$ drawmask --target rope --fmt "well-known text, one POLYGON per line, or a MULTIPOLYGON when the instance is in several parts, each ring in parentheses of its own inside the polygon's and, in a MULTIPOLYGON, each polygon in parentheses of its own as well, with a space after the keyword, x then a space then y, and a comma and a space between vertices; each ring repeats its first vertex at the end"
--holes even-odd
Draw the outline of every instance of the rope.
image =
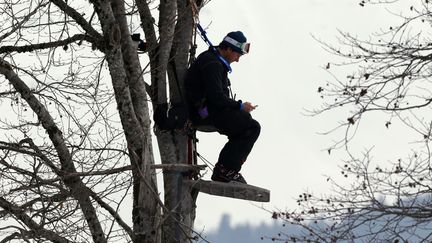
POLYGON ((193 25, 194 25, 192 38, 191 42, 192 44, 189 53, 190 53, 188 65, 189 67, 196 59, 196 48, 197 50, 196 38, 197 30, 196 32, 197 24, 199 21, 199 11, 195 1, 191 0, 189 0, 189 3, 191 7, 191 9, 193 20, 193 25))
MULTIPOLYGON (((195 1, 193 0, 189 0, 193 16, 194 22, 194 27, 193 29, 194 33, 193 33, 191 42, 192 44, 189 53, 190 53, 188 65, 190 66, 196 59, 195 54, 196 56, 196 52, 197 46, 196 37, 199 30, 199 32, 200 36, 209 47, 215 52, 218 57, 224 64, 228 69, 230 73, 232 70, 229 63, 221 56, 217 50, 213 45, 206 35, 206 31, 203 29, 199 23, 199 11, 195 1)), ((211 172, 216 166, 198 152, 196 147, 195 146, 195 151, 197 156, 203 163, 207 165, 211 172)), ((232 97, 232 92, 230 88, 231 95, 232 97)))
POLYGON ((206 31, 202 28, 200 24, 198 22, 197 27, 200 32, 199 32, 201 37, 206 43, 210 48, 216 55, 221 62, 223 63, 228 70, 229 73, 233 72, 232 71, 232 69, 230 65, 226 59, 220 55, 217 49, 213 45, 206 35, 206 31))
POLYGON ((196 24, 193 29, 194 32, 192 36, 192 39, 191 43, 192 43, 191 47, 189 51, 189 59, 188 66, 189 68, 196 59, 196 51, 197 47, 196 40, 196 33, 197 35, 196 28, 196 24))
MULTIPOLYGON (((198 10, 198 6, 197 6, 195 1, 191 0, 189 0, 189 1, 193 15, 194 19, 196 20, 198 19, 198 15, 199 11, 198 10)), ((198 21, 193 21, 196 22, 198 21)))
POLYGON ((208 166, 211 171, 213 171, 213 168, 216 166, 213 164, 203 156, 196 151, 196 153, 198 157, 202 162, 208 166))

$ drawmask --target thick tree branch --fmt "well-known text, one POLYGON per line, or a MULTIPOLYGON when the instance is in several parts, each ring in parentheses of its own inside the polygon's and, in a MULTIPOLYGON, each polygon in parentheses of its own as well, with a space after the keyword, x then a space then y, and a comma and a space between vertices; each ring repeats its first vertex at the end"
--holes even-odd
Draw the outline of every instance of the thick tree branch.
POLYGON ((155 20, 151 13, 151 11, 149 7, 149 1, 145 0, 137 0, 136 2, 139 13, 140 14, 141 26, 144 32, 146 41, 149 47, 149 57, 156 56, 155 53, 157 45, 157 40, 155 28, 154 29, 155 20))
POLYGON ((177 1, 161 1, 159 7, 160 11, 159 20, 159 40, 158 53, 157 57, 159 65, 157 68, 157 81, 158 79, 157 88, 157 100, 158 104, 165 103, 167 102, 167 97, 166 88, 167 82, 166 75, 172 47, 174 36, 177 8, 177 1))
POLYGON ((73 8, 71 7, 65 2, 61 0, 51 0, 49 1, 53 3, 60 9, 68 16, 75 20, 84 30, 89 35, 94 39, 96 40, 100 40, 102 39, 102 35, 96 31, 88 21, 79 13, 73 8))
POLYGON ((150 61, 151 79, 151 85, 147 87, 147 92, 154 103, 157 98, 157 84, 158 82, 157 69, 159 65, 158 62, 158 54, 159 50, 158 43, 156 35, 155 26, 155 20, 151 13, 149 5, 151 2, 144 0, 137 0, 136 2, 140 17, 141 22, 141 26, 144 32, 146 41, 148 46, 148 53, 150 61))
POLYGON ((96 42, 94 38, 93 38, 88 35, 81 34, 77 34, 69 38, 62 40, 51 42, 35 44, 22 46, 1 46, 0 49, 0 53, 7 53, 16 52, 20 53, 25 52, 32 52, 32 51, 45 49, 58 47, 63 46, 79 41, 85 40, 91 43, 95 43, 96 42))

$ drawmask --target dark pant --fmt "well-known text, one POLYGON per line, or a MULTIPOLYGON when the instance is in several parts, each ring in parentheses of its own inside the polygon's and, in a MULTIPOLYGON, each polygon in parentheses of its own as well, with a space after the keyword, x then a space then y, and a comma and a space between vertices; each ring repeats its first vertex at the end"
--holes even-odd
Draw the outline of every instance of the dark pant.
POLYGON ((219 155, 218 163, 229 169, 240 171, 242 165, 246 160, 252 148, 260 133, 261 128, 259 123, 251 117, 251 115, 247 112, 239 110, 226 109, 211 115, 211 119, 214 126, 218 129, 220 133, 227 136, 229 140, 222 149, 219 155))

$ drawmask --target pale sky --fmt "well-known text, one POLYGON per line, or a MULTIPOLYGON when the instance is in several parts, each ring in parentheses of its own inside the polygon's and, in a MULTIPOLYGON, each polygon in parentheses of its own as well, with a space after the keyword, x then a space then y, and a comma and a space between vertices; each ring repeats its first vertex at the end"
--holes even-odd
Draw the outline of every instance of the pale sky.
MULTIPOLYGON (((361 38, 382 28, 387 28, 395 17, 390 16, 382 7, 367 5, 363 8, 358 5, 360 1, 336 0, 268 0, 264 1, 250 0, 212 0, 200 13, 201 26, 207 27, 207 33, 213 44, 217 44, 230 31, 241 30, 252 44, 250 54, 243 56, 239 62, 232 65, 233 71, 230 75, 233 92, 244 101, 249 101, 259 106, 251 115, 260 122, 262 128, 260 137, 241 172, 249 184, 271 190, 271 202, 264 204, 235 199, 219 197, 200 193, 197 202, 197 217, 195 223, 195 231, 216 229, 223 214, 230 214, 233 224, 248 223, 255 225, 265 222, 271 222, 271 215, 261 208, 283 210, 296 208, 295 198, 306 190, 317 193, 330 191, 325 175, 340 175, 338 167, 343 157, 343 151, 334 151, 330 156, 325 149, 331 143, 333 136, 321 136, 317 134, 337 125, 339 120, 346 120, 346 114, 332 114, 316 117, 303 116, 304 109, 318 108, 321 101, 317 92, 318 87, 332 78, 323 68, 328 62, 334 60, 334 56, 324 51, 312 35, 330 43, 335 42, 338 29, 356 34, 361 38)), ((385 144, 386 139, 393 141, 391 149, 403 148, 405 144, 397 139, 393 133, 382 134, 378 140, 371 137, 383 128, 377 127, 371 122, 355 142, 362 147, 390 148, 385 144)), ((208 134, 198 133, 199 142, 198 147, 200 154, 215 164, 219 153, 227 139, 217 133, 208 134)), ((198 52, 208 49, 206 44, 198 38, 198 52)), ((211 171, 207 171, 203 179, 210 180, 211 171)), ((159 151, 154 147, 155 157, 159 151)), ((158 182, 162 183, 162 178, 158 178, 158 182)))
MULTIPOLYGON (((309 117, 302 114, 304 108, 317 108, 320 104, 317 88, 332 77, 322 68, 334 57, 322 49, 318 43, 312 38, 312 34, 325 41, 335 42, 338 29, 354 33, 361 37, 367 37, 369 33, 379 30, 379 26, 388 27, 382 17, 388 14, 382 7, 374 6, 359 7, 358 1, 336 0, 307 0, 289 1, 285 0, 247 1, 236 0, 224 1, 212 0, 200 13, 201 26, 208 26, 207 33, 213 44, 218 44, 228 31, 242 30, 251 43, 250 54, 243 56, 239 62, 232 65, 233 71, 230 75, 233 91, 241 99, 259 105, 251 115, 261 123, 262 129, 261 135, 242 170, 242 174, 250 184, 271 190, 271 202, 263 204, 241 200, 218 197, 200 193, 197 202, 197 217, 195 225, 197 230, 211 230, 218 226, 221 216, 225 213, 230 214, 234 224, 247 222, 253 225, 271 221, 270 215, 260 208, 275 209, 296 209, 295 197, 307 190, 320 194, 329 190, 325 175, 335 175, 339 173, 338 165, 343 157, 343 153, 334 152, 329 156, 325 148, 331 144, 332 137, 321 136, 316 134, 337 125, 338 121, 347 118, 334 116, 309 117)), ((220 150, 226 141, 225 137, 216 133, 208 134, 199 133, 199 152, 212 162, 216 162, 220 150)), ((365 139, 360 141, 361 146, 367 147, 374 144, 369 140, 365 139)), ((208 47, 199 39, 198 45, 201 51, 208 47)), ((374 132, 372 128, 365 131, 366 135, 374 132)), ((203 179, 210 179, 211 171, 203 179)))

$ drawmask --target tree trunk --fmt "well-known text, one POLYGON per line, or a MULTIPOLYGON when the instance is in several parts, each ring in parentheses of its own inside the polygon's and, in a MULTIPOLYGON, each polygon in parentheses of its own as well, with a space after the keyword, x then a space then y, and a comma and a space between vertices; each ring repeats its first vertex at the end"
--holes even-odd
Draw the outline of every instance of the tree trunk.
MULTIPOLYGON (((190 236, 184 233, 187 226, 183 224, 183 218, 181 214, 182 210, 182 184, 183 176, 181 172, 175 171, 168 171, 164 171, 164 192, 165 206, 168 210, 164 212, 163 233, 163 242, 187 242, 180 239, 190 236)), ((156 133, 158 141, 161 158, 163 164, 171 164, 184 163, 186 156, 186 148, 185 146, 187 137, 179 131, 165 131, 157 130, 156 133)))
POLYGON ((106 57, 111 75, 113 86, 122 124, 124 130, 130 153, 130 158, 132 167, 133 183, 133 206, 132 215, 135 237, 134 242, 147 242, 152 243, 160 241, 158 230, 160 211, 158 204, 158 196, 157 185, 154 170, 150 169, 150 165, 154 163, 152 153, 150 123, 143 78, 140 74, 141 69, 136 51, 133 46, 128 29, 125 17, 123 2, 119 0, 114 0, 111 5, 106 3, 94 4, 101 21, 104 36, 109 47, 105 50, 106 57))
MULTIPOLYGON (((164 230, 164 234, 163 238, 164 242, 191 242, 192 232, 195 216, 195 203, 197 194, 191 192, 189 188, 183 185, 184 174, 177 172, 171 172, 165 171, 164 176, 165 202, 166 207, 173 213, 172 217, 165 216, 164 230)), ((187 0, 177 0, 177 19, 171 51, 169 64, 167 68, 170 91, 170 99, 172 103, 180 103, 184 102, 183 92, 183 78, 187 68, 189 51, 191 47, 191 43, 194 24, 193 20, 192 9, 187 0)), ((178 163, 187 163, 187 136, 186 131, 175 130, 177 131, 157 131, 157 135, 162 161, 163 164, 178 163)))
MULTIPOLYGON (((6 151, 0 160, 2 175, 0 183, 12 186, 24 184, 1 198, 0 208, 11 214, 21 227, 5 239, 17 240, 21 239, 50 240, 57 242, 72 242, 86 240, 96 242, 104 242, 120 239, 142 243, 179 242, 191 242, 195 211, 196 193, 191 193, 188 187, 184 187, 184 173, 164 171, 165 202, 161 201, 157 186, 152 145, 152 133, 148 94, 154 107, 160 104, 183 102, 183 77, 188 65, 188 57, 194 25, 193 16, 199 10, 189 4, 200 0, 163 0, 159 1, 137 0, 128 7, 123 0, 90 0, 84 7, 77 9, 65 0, 51 0, 34 6, 31 1, 24 1, 21 6, 28 4, 29 14, 17 13, 15 4, 7 3, 4 13, 12 16, 13 21, 0 21, 6 26, 2 32, 0 53, 13 59, 21 52, 35 52, 34 58, 47 65, 26 70, 18 64, 14 68, 0 57, 0 73, 4 74, 13 88, 1 90, 2 101, 12 99, 11 107, 18 107, 16 124, 7 125, 13 130, 39 138, 39 129, 46 131, 51 141, 37 146, 30 136, 18 142, 14 140, 0 145, 0 152, 6 151), (151 85, 144 82, 144 77, 136 44, 132 41, 129 30, 134 24, 137 9, 139 14, 149 57, 151 85), (120 192, 126 197, 132 184, 133 190, 132 226, 120 217, 119 209, 123 204, 112 199, 120 192), (23 123, 20 119, 26 119, 27 114, 23 113, 29 106, 37 116, 37 123, 32 116, 23 123), (107 176, 131 170, 131 177, 120 175, 113 180, 107 176), (19 194, 28 190, 33 192, 21 202, 19 194), (158 3, 159 23, 155 24, 154 15, 158 3), (16 167, 10 162, 23 161, 27 158, 31 163, 22 163, 16 167), (62 55, 50 55, 64 50, 66 56, 70 54, 70 60, 62 55), (111 76, 104 81, 106 65, 111 76), (114 94, 117 111, 111 109, 114 94), (105 126, 106 134, 101 134, 98 126, 105 126), (48 223, 44 221, 47 215, 55 217, 48 223), (48 177, 38 175, 52 169, 48 177), (54 189, 44 184, 47 180, 54 185, 54 189), (27 33, 38 38, 24 39, 27 33), (49 17, 41 19, 37 16, 47 13, 49 17), (121 128, 117 118, 111 119, 118 112, 121 128), (32 87, 32 80, 36 80, 37 88, 32 87), (49 35, 40 29, 51 29, 49 35), (48 106, 53 98, 56 105, 48 106), (67 70, 63 75, 57 70, 67 70), (74 114, 74 107, 80 110, 74 114), (116 169, 118 162, 122 167, 116 169), (47 154, 52 160, 46 159, 47 154)), ((164 131, 155 128, 163 164, 182 164, 187 162, 187 133, 183 130, 164 131)))

